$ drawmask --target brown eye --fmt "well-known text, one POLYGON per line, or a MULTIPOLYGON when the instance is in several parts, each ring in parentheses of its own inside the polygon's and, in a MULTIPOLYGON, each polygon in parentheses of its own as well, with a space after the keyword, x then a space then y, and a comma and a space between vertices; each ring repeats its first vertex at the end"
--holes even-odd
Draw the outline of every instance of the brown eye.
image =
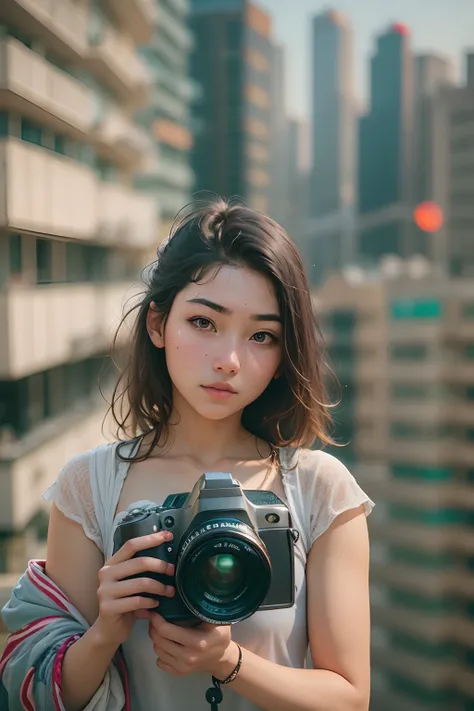
POLYGON ((276 342, 276 338, 273 334, 266 332, 259 332, 255 334, 252 337, 257 343, 264 344, 268 343, 269 342, 266 340, 267 336, 270 340, 270 342, 276 342))
POLYGON ((208 319, 204 317, 195 317, 189 320, 197 329, 202 330, 209 330, 209 326, 213 327, 213 326, 212 322, 208 319))

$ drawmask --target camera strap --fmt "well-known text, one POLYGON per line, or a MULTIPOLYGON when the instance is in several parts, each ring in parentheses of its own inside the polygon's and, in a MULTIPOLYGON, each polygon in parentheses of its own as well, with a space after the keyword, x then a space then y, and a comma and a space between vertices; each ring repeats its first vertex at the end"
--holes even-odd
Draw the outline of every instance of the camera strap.
POLYGON ((218 711, 218 705, 222 702, 223 698, 223 694, 221 690, 219 681, 213 677, 212 681, 214 685, 208 689, 206 693, 206 700, 210 705, 210 711, 218 711))

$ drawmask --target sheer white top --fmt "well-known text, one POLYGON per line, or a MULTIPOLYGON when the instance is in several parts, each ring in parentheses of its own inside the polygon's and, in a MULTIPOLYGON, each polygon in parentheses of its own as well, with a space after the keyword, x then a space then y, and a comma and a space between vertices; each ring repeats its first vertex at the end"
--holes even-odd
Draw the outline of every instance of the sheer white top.
MULTIPOLYGON (((295 606, 287 609, 257 612, 251 618, 233 626, 232 637, 246 648, 273 662, 290 667, 304 667, 308 648, 305 568, 307 556, 313 542, 328 529, 334 519, 344 511, 364 505, 366 516, 370 513, 374 505, 345 466, 330 454, 317 450, 282 448, 279 452, 286 503, 292 516, 293 526, 301 532, 295 553, 295 606)), ((52 500, 65 515, 79 523, 88 537, 96 543, 106 559, 113 554, 113 538, 116 527, 127 511, 115 513, 129 464, 116 458, 117 441, 100 446, 74 457, 63 467, 57 479, 42 495, 44 499, 52 500)), ((122 645, 130 676, 131 703, 133 711, 185 711, 210 711, 204 695, 211 681, 207 674, 195 674, 177 678, 156 668, 156 658, 148 632, 148 621, 137 619, 129 639, 122 645)), ((257 707, 223 686, 224 698, 218 711, 257 711, 257 707)), ((136 441, 130 441, 120 449, 125 456, 133 451, 136 441)), ((134 501, 127 509, 159 503, 148 501, 134 501)))

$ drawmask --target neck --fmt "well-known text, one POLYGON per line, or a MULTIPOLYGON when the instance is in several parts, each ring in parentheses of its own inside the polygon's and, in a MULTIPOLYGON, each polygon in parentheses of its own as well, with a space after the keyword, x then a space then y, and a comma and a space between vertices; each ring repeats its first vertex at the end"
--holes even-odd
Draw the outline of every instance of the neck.
POLYGON ((243 428, 241 422, 241 411, 225 419, 210 420, 201 416, 194 410, 175 391, 173 399, 173 411, 167 428, 166 439, 163 443, 167 455, 174 457, 185 457, 191 459, 198 467, 212 471, 218 463, 228 460, 241 460, 260 459, 270 453, 264 448, 259 454, 258 439, 243 428))

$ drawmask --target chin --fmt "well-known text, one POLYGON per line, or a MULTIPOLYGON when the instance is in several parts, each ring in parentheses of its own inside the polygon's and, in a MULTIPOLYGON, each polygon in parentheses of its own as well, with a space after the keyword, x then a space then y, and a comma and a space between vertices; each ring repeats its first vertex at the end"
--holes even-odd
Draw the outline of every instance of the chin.
POLYGON ((197 414, 205 419, 218 421, 219 420, 223 420, 236 415, 241 411, 240 409, 236 410, 230 410, 220 405, 212 407, 196 407, 194 408, 197 414))

